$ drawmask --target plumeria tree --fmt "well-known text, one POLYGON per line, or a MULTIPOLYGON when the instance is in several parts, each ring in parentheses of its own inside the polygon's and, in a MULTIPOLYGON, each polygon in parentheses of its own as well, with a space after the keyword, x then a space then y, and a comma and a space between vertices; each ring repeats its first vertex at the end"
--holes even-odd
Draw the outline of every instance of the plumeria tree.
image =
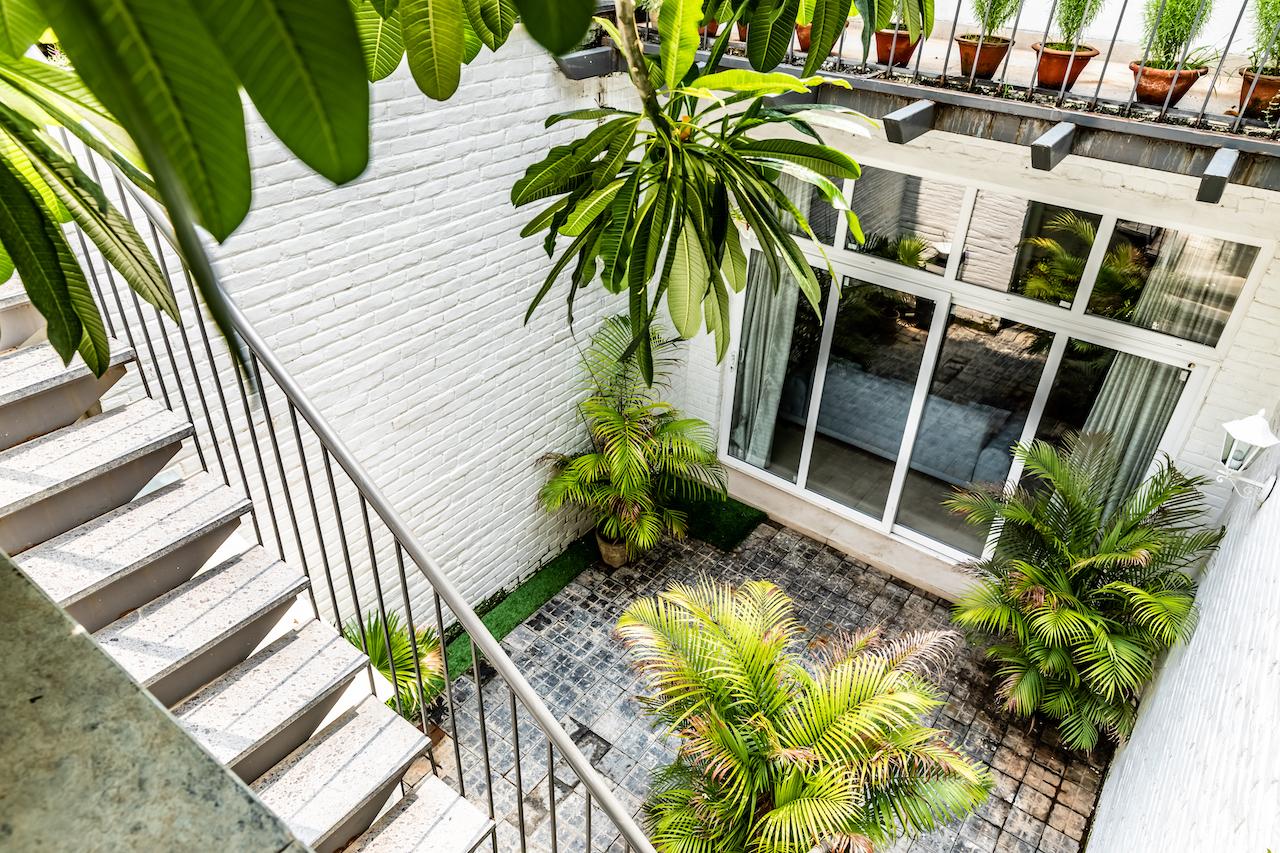
MULTIPOLYGON (((551 52, 565 52, 581 41, 596 6, 591 0, 7 0, 0 21, 0 54, 18 62, 38 40, 57 43, 77 73, 78 104, 92 113, 94 128, 81 139, 100 148, 165 207, 187 265, 214 317, 228 333, 227 311, 197 228, 224 241, 248 214, 252 190, 241 93, 246 94, 276 136, 309 167, 338 184, 353 179, 367 166, 369 147, 369 81, 383 78, 405 61, 424 94, 440 100, 455 95, 465 65, 486 50, 500 50, 518 21, 551 52)), ((816 299, 817 283, 781 219, 808 225, 774 183, 785 172, 819 186, 836 206, 845 207, 832 179, 857 175, 854 161, 818 141, 755 139, 750 132, 773 124, 818 137, 802 114, 816 106, 777 106, 776 95, 806 92, 827 80, 764 73, 783 60, 799 0, 671 0, 661 5, 661 55, 649 57, 636 32, 634 0, 616 0, 616 26, 602 21, 625 57, 642 110, 554 117, 596 123, 581 140, 554 150, 519 183, 512 199, 519 205, 554 199, 530 224, 529 232, 546 231, 549 252, 561 236, 572 241, 551 267, 556 277, 570 267, 573 292, 596 280, 627 299, 635 346, 642 347, 658 307, 664 304, 682 336, 707 327, 724 353, 728 341, 727 293, 745 286, 744 261, 734 225, 740 220, 753 230, 770 265, 788 270, 810 299, 816 299), (700 62, 698 28, 715 13, 727 24, 749 20, 752 72, 719 69, 730 25, 700 62)), ((50 339, 65 359, 81 348, 92 369, 104 370, 106 342, 98 309, 83 284, 85 276, 57 232, 69 214, 85 229, 88 215, 47 194, 19 161, 1 161, 0 192, 21 217, 0 222, 0 242, 50 325, 50 339)), ((106 207, 95 181, 63 169, 80 201, 95 199, 116 252, 104 254, 132 269, 128 282, 164 310, 172 311, 169 295, 126 225, 106 207)), ((0 142, 26 134, 48 144, 48 129, 85 123, 62 101, 33 113, 20 94, 0 85, 0 102, 20 116, 0 128, 0 142)), ((814 54, 827 55, 853 0, 817 0, 813 10, 814 54)), ((69 159, 55 147, 52 163, 69 159)))

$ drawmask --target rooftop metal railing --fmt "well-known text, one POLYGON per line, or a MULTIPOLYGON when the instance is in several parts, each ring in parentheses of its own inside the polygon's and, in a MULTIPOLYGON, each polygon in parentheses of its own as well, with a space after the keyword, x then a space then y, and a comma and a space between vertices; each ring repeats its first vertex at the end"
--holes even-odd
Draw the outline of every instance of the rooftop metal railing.
MULTIPOLYGON (((1261 0, 1247 0, 1215 11, 1213 0, 1195 0, 1194 23, 1204 34, 1173 52, 1173 57, 1158 63, 1155 31, 1176 0, 1111 0, 1092 29, 1107 36, 1105 41, 1086 35, 1061 44, 1059 56, 1035 49, 1034 45, 1053 45, 1057 34, 1055 19, 1061 0, 1020 0, 1009 27, 984 33, 970 9, 971 0, 937 4, 938 20, 931 35, 911 44, 904 28, 898 38, 884 37, 886 49, 873 44, 864 58, 860 18, 851 17, 822 70, 855 79, 891 81, 920 88, 920 98, 929 98, 928 91, 942 89, 984 96, 992 100, 991 109, 1000 110, 999 101, 1025 101, 1058 109, 1101 114, 1271 140, 1280 139, 1280 98, 1273 95, 1280 62, 1280 21, 1266 37, 1255 22, 1261 0), (977 63, 961 55, 959 36, 980 53, 985 46, 1008 47, 985 78, 977 63), (1183 73, 1190 85, 1186 93, 1152 88, 1169 73, 1183 73), (1080 75, 1063 74, 1053 81, 1054 62, 1080 75), (1252 73, 1255 68, 1273 71, 1272 75, 1252 73), (1144 26, 1148 17, 1155 27, 1144 26)), ((726 62, 745 62, 744 27, 731 34, 726 62)), ((799 68, 808 59, 796 34, 781 67, 799 68)), ((641 23, 641 34, 649 41, 658 41, 657 26, 641 23)), ((703 47, 708 49, 717 29, 713 25, 703 32, 703 47)))
MULTIPOLYGON (((256 543, 302 569, 310 581, 310 602, 318 618, 365 635, 364 615, 376 611, 385 630, 388 613, 399 613, 412 635, 428 625, 444 643, 451 617, 470 640, 470 675, 444 672, 445 688, 438 697, 429 696, 416 644, 411 643, 414 691, 421 712, 415 722, 430 738, 437 720, 445 736, 428 753, 433 770, 492 817, 496 824, 479 846, 499 851, 497 828, 503 826, 494 791, 512 782, 520 850, 525 851, 535 828, 527 825, 524 806, 533 773, 546 772, 550 836, 539 840, 553 851, 620 849, 652 853, 654 849, 627 809, 593 767, 373 479, 243 312, 229 299, 231 321, 248 354, 249 381, 236 367, 199 300, 164 215, 94 154, 63 140, 149 242, 179 300, 181 323, 172 322, 141 302, 82 234, 77 243, 110 334, 136 351, 137 392, 158 400, 196 424, 192 463, 253 498, 250 520, 256 543), (577 815, 565 815, 553 781, 573 774, 582 785, 577 815), (482 690, 482 668, 490 683, 482 690)), ((371 690, 378 683, 369 669, 371 690)))

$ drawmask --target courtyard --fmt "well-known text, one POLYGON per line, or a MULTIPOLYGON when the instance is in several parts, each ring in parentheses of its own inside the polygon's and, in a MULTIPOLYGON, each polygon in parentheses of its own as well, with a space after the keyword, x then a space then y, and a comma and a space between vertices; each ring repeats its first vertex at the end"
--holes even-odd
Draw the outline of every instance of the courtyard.
MULTIPOLYGON (((651 726, 634 697, 643 689, 612 629, 629 602, 705 576, 735 584, 758 578, 771 579, 793 598, 800 618, 814 642, 840 631, 881 625, 889 635, 948 627, 947 603, 786 528, 765 521, 729 554, 698 540, 667 541, 639 561, 610 573, 598 564, 582 574, 503 640, 503 646, 624 804, 639 811, 652 771, 671 760, 675 744, 651 726)), ((1082 847, 1108 758, 1102 749, 1091 755, 1068 752, 1041 721, 1018 722, 999 707, 994 669, 975 646, 965 644, 937 684, 948 699, 928 723, 950 731, 967 755, 989 766, 996 786, 985 806, 965 820, 916 839, 902 838, 891 853, 1073 853, 1082 847)), ((496 733, 510 731, 510 700, 500 679, 485 677, 482 695, 495 788, 493 792, 499 850, 519 850, 518 823, 523 820, 533 853, 550 851, 554 808, 558 850, 582 850, 585 800, 578 778, 557 760, 554 791, 548 796, 546 740, 521 711, 519 779, 512 742, 496 733), (526 792, 521 812, 516 799, 517 783, 526 792)), ((453 685, 463 764, 468 770, 467 796, 479 806, 487 803, 475 682, 466 677, 453 685)), ((607 820, 596 810, 592 820, 593 850, 623 850, 607 820)), ((436 745, 433 756, 450 777, 451 743, 436 745)))

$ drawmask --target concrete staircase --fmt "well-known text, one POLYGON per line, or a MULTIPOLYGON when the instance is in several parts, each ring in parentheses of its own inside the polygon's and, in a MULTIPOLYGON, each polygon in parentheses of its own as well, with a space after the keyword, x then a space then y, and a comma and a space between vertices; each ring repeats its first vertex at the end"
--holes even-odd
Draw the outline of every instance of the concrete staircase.
POLYGON ((449 786, 429 775, 413 789, 401 782, 408 768, 429 746, 421 732, 364 689, 365 656, 311 613, 304 574, 235 533, 251 502, 208 472, 151 487, 193 432, 192 425, 150 398, 99 412, 99 398, 124 375, 135 354, 115 341, 113 365, 103 378, 94 378, 78 360, 66 368, 46 343, 35 343, 24 297, 7 285, 0 295, 0 465, 0 545, 32 579, 73 616, 130 675, 154 694, 209 753, 244 780, 300 839, 321 853, 339 850, 467 853, 488 835, 490 820, 449 786))

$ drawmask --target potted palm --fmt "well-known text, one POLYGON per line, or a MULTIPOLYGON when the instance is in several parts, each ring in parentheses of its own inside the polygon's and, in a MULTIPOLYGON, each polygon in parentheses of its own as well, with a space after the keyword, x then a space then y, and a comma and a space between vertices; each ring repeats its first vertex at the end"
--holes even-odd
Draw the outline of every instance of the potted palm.
POLYGON ((951 631, 924 631, 885 641, 877 629, 833 638, 807 660, 799 654, 803 632, 790 599, 774 584, 756 580, 737 587, 706 581, 696 586, 676 586, 657 596, 633 602, 616 628, 648 690, 641 700, 650 715, 681 741, 673 763, 656 771, 643 809, 651 840, 659 853, 690 851, 753 851, 775 853, 887 849, 899 834, 915 835, 964 818, 984 803, 993 784, 987 770, 962 753, 948 732, 921 722, 942 706, 944 695, 933 683, 953 656, 960 637, 951 631))
POLYGON ((1212 50, 1205 48, 1191 49, 1191 45, 1205 27, 1212 10, 1212 0, 1147 0, 1145 11, 1146 38, 1149 47, 1145 61, 1135 60, 1129 66, 1135 75, 1136 97, 1143 104, 1175 106, 1200 77, 1207 73, 1209 66, 1216 57, 1212 50))
POLYGON ((856 0, 856 5, 865 20, 874 22, 877 59, 881 65, 907 67, 922 37, 926 39, 931 35, 934 24, 934 0, 856 0))
POLYGON ((1243 81, 1240 93, 1240 110, 1246 115, 1252 117, 1263 117, 1266 112, 1280 105, 1280 35, 1280 0, 1258 0, 1254 10, 1254 42, 1250 66, 1242 70, 1243 81))
POLYGON ((342 625, 342 633, 345 639, 368 656, 370 664, 391 684, 396 693, 385 703, 411 722, 418 722, 444 688, 445 661, 441 643, 433 630, 419 627, 413 636, 397 611, 388 611, 384 620, 377 610, 370 610, 363 619, 353 618, 342 625))
POLYGON ((570 505, 587 511, 593 518, 602 559, 615 568, 656 545, 663 534, 682 539, 687 530, 687 514, 672 507, 675 499, 700 500, 725 495, 724 475, 716 455, 709 426, 702 420, 684 417, 677 409, 657 398, 674 361, 669 355, 678 342, 662 338, 655 328, 649 330, 654 385, 646 384, 637 355, 643 348, 632 347, 633 331, 627 316, 608 318, 583 353, 582 366, 587 377, 588 397, 579 406, 592 445, 588 451, 571 455, 549 455, 554 473, 540 492, 540 501, 550 513, 570 505))
POLYGON ((1199 489, 1205 480, 1185 477, 1165 458, 1147 480, 1130 490, 1119 484, 1119 463, 1107 435, 1068 435, 1061 450, 1043 440, 1014 448, 1031 482, 1010 490, 1003 483, 961 491, 945 504, 980 527, 993 526, 998 537, 994 555, 966 567, 978 583, 956 603, 952 616, 959 625, 982 632, 995 640, 986 653, 1000 663, 998 692, 1011 712, 1026 717, 1038 712, 1057 719, 1063 742, 1071 748, 1091 750, 1103 736, 1118 742, 1132 731, 1141 694, 1163 652, 1188 636, 1195 622, 1193 566, 1216 546, 1224 531, 1200 526, 1207 506, 1199 489))
POLYGON ((1038 54, 1036 67, 1037 83, 1041 88, 1060 89, 1070 89, 1091 59, 1099 54, 1098 49, 1080 42, 1084 32, 1095 20, 1103 5, 1103 0, 1059 0, 1054 17, 1059 40, 1042 44, 1038 42, 1031 46, 1038 54))
POLYGON ((990 80, 1013 44, 1012 39, 996 35, 997 31, 1006 26, 1016 13, 1020 0, 973 0, 973 7, 978 19, 981 31, 956 36, 962 73, 966 76, 990 80))

